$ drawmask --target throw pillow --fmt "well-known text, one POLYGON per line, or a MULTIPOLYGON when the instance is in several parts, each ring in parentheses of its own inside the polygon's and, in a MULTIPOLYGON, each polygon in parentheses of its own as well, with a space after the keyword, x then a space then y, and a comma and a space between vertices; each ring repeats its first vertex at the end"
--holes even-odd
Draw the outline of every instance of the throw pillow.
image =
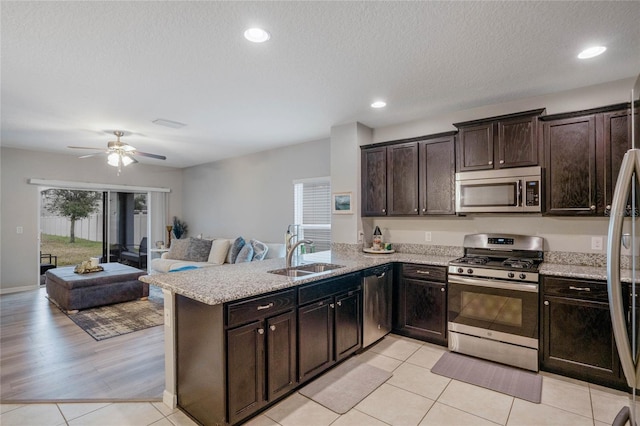
POLYGON ((207 262, 210 263, 219 265, 225 263, 229 251, 230 245, 230 241, 227 239, 218 239, 213 241, 210 253, 207 262))
POLYGON ((251 262, 254 253, 251 244, 245 244, 241 249, 237 256, 235 262, 233 263, 238 263, 251 262))
POLYGON ((189 261, 200 262, 206 262, 208 259, 211 250, 212 242, 211 240, 190 237, 189 239, 189 243, 187 251, 187 258, 189 261))
POLYGON ((172 239, 169 251, 166 257, 170 259, 181 260, 187 260, 187 251, 189 244, 189 239, 172 239))
POLYGON ((268 251, 268 246, 264 243, 260 241, 254 239, 250 239, 250 244, 253 249, 253 256, 252 261, 259 260, 263 260, 265 257, 268 251))
POLYGON ((227 263, 231 263, 231 264, 235 263, 238 254, 242 248, 246 243, 243 237, 237 237, 231 244, 228 255, 227 256, 227 263))

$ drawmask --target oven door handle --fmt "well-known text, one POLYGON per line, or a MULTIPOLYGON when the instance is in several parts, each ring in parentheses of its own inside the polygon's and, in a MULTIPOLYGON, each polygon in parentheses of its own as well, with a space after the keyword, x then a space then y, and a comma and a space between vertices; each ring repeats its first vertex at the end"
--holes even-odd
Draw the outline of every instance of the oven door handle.
POLYGON ((538 293, 538 284, 526 284, 518 282, 508 282, 488 280, 480 280, 473 278, 468 278, 453 276, 448 276, 448 284, 457 284, 490 288, 495 288, 516 291, 523 291, 527 292, 538 293))

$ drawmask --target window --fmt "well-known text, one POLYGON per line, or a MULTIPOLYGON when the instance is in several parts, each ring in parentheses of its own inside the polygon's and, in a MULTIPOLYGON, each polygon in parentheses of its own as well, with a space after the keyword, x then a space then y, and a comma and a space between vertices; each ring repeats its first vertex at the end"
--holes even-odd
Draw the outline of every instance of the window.
POLYGON ((331 190, 329 177, 322 178, 302 180, 294 182, 294 223, 296 226, 298 234, 298 240, 303 239, 309 239, 313 241, 313 251, 319 251, 330 250, 331 242, 331 190))

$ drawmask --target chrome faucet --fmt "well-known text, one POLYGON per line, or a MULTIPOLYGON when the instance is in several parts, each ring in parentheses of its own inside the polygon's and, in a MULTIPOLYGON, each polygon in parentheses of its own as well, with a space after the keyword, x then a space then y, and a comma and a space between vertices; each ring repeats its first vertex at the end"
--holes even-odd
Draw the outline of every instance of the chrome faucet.
POLYGON ((287 245, 286 266, 286 268, 290 268, 292 260, 293 254, 298 246, 302 245, 303 244, 312 244, 313 242, 312 240, 308 240, 308 239, 298 241, 294 244, 292 245, 291 246, 290 241, 296 235, 294 235, 289 238, 289 242, 287 245))

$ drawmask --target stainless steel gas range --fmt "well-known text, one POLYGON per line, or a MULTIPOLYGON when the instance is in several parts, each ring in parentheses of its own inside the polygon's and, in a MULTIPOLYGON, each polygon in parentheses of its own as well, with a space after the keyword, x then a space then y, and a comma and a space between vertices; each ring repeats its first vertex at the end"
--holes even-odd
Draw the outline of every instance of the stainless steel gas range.
POLYGON ((538 342, 539 266, 543 259, 543 238, 539 237, 509 234, 472 234, 464 237, 464 257, 451 261, 448 267, 448 339, 450 350, 538 372, 538 342))

